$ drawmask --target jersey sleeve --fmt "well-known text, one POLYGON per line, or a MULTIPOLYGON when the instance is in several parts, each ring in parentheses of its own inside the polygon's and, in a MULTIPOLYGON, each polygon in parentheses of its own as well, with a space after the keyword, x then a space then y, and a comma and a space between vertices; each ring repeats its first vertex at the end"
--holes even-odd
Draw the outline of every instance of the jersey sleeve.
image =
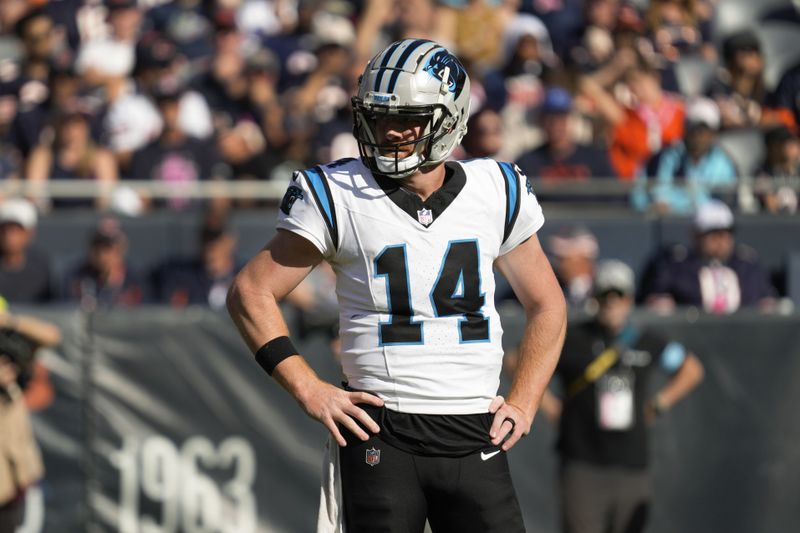
POLYGON ((678 341, 665 339, 659 334, 651 332, 646 332, 642 341, 647 350, 653 355, 653 359, 650 364, 656 365, 667 374, 672 375, 676 373, 682 366, 688 355, 688 351, 684 345, 678 341))
POLYGON ((680 369, 687 357, 687 350, 682 344, 676 341, 671 341, 666 344, 661 352, 659 359, 659 362, 662 369, 669 374, 674 374, 680 369))
POLYGON ((500 248, 500 255, 508 253, 537 232, 544 223, 544 216, 529 179, 517 166, 509 163, 498 163, 505 181, 506 198, 505 225, 503 242, 500 248))
POLYGON ((280 205, 278 217, 277 228, 290 231, 308 240, 327 258, 334 253, 336 246, 333 238, 333 232, 331 228, 335 226, 335 215, 333 211, 333 202, 323 174, 312 170, 295 172, 280 205))

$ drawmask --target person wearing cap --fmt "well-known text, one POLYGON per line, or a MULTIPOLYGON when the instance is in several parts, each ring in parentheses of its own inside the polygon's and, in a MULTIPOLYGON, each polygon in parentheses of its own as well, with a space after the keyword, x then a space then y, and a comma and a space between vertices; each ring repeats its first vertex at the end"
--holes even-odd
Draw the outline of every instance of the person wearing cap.
POLYGON ((51 301, 54 295, 50 260, 45 254, 31 247, 35 234, 37 222, 37 212, 35 206, 28 200, 21 198, 10 198, 0 202, 0 294, 11 303, 45 303, 51 301))
POLYGON ((541 108, 541 123, 547 141, 541 146, 524 154, 517 160, 517 164, 526 175, 552 181, 586 181, 596 178, 616 178, 617 174, 612 167, 607 152, 591 146, 577 144, 570 129, 570 119, 572 108, 572 98, 567 90, 557 87, 547 89, 541 108))
POLYGON ((773 128, 765 132, 764 137, 766 148, 765 158, 754 184, 754 189, 763 209, 772 213, 784 212, 793 213, 797 211, 798 203, 798 189, 800 189, 800 138, 785 126, 781 125, 773 128))
MULTIPOLYGON (((645 198, 641 190, 637 191, 640 196, 633 196, 634 206, 639 209, 652 208, 661 213, 690 214, 700 205, 710 200, 714 187, 734 187, 737 182, 737 172, 735 164, 728 154, 717 143, 717 135, 720 125, 720 114, 717 105, 711 99, 699 97, 689 101, 686 106, 685 125, 683 139, 662 151, 649 166, 655 169, 655 181, 650 192, 650 198, 645 198)), ((646 179, 640 179, 638 184, 643 185, 646 179)))
POLYGON ((100 220, 90 237, 86 256, 81 263, 70 272, 66 277, 64 299, 71 301, 104 307, 132 307, 142 303, 148 291, 144 281, 126 261, 128 240, 117 219, 106 217, 100 220))
POLYGON ((581 226, 570 226, 561 228, 553 235, 549 237, 548 242, 549 251, 553 259, 556 276, 565 294, 565 299, 572 309, 590 310, 594 302, 593 297, 593 282, 595 265, 599 250, 596 237, 586 228, 581 226))
POLYGON ((691 248, 680 245, 675 245, 656 255, 647 269, 648 273, 643 282, 643 298, 646 304, 658 311, 670 311, 676 306, 697 306, 710 313, 721 314, 730 313, 744 307, 756 307, 767 311, 773 307, 776 293, 770 282, 767 272, 761 267, 754 249, 736 244, 734 234, 734 217, 727 205, 717 200, 712 200, 699 208, 693 223, 693 244, 691 248))
POLYGON ((634 274, 626 264, 616 259, 599 262, 594 277, 594 294, 598 301, 598 312, 591 320, 570 324, 555 376, 564 392, 560 397, 548 390, 541 406, 548 418, 559 426, 557 448, 560 458, 560 499, 563 533, 641 533, 645 528, 653 495, 653 486, 648 457, 648 438, 650 426, 700 383, 704 372, 701 362, 679 342, 667 340, 633 323, 630 318, 634 303, 634 274), (659 369, 669 375, 669 380, 655 395, 649 396, 648 383, 659 369))

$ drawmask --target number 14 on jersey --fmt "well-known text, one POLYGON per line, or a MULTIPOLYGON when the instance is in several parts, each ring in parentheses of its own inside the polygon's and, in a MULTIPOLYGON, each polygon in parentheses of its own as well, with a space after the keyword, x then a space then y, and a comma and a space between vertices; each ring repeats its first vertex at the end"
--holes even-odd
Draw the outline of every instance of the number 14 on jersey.
MULTIPOLYGON (((441 263, 439 274, 429 291, 434 317, 462 316, 458 324, 460 342, 489 342, 489 320, 483 314, 481 310, 485 302, 485 294, 481 291, 480 254, 477 239, 450 241, 441 263)), ((386 246, 374 259, 375 277, 385 277, 390 320, 379 324, 379 345, 397 345, 424 344, 423 323, 413 318, 415 314, 411 300, 411 286, 409 276, 409 260, 405 243, 386 246)))

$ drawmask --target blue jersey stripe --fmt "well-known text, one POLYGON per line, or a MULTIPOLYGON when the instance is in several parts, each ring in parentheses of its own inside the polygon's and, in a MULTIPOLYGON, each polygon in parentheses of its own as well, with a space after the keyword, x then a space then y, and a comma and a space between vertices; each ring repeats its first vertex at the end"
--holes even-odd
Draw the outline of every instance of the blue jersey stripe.
POLYGON ((422 45, 431 41, 424 39, 417 39, 408 45, 400 56, 393 69, 393 71, 389 81, 387 92, 391 94, 394 90, 400 72, 405 69, 405 64, 413 52, 422 45))
POLYGON ((323 179, 315 169, 307 169, 306 173, 317 197, 320 201, 321 206, 327 219, 329 226, 333 226, 333 217, 332 213, 331 202, 328 196, 327 191, 322 181, 323 179))
POLYGON ((519 194, 519 184, 516 172, 511 164, 506 162, 498 162, 505 180, 507 201, 506 204, 506 219, 503 243, 508 237, 512 230, 518 214, 520 206, 519 203, 520 199, 519 194))
POLYGON ((331 237, 334 247, 338 249, 339 244, 338 227, 336 217, 336 213, 330 189, 326 178, 322 170, 319 166, 312 169, 307 169, 303 171, 304 175, 322 215, 331 237))
POLYGON ((504 162, 499 164, 503 170, 503 173, 507 183, 508 192, 507 197, 507 218, 506 222, 510 223, 513 215, 514 207, 516 206, 518 185, 515 173, 510 164, 504 162))
POLYGON ((374 89, 376 92, 380 90, 380 85, 382 81, 387 66, 391 57, 402 41, 398 41, 391 46, 385 53, 380 65, 378 75, 377 73, 374 89))

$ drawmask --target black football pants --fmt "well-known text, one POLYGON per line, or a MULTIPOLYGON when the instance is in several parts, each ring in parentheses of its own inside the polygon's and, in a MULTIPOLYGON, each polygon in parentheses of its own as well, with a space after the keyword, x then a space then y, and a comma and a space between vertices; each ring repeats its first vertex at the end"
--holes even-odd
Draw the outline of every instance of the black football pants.
POLYGON ((364 442, 345 432, 348 446, 339 449, 344 505, 346 533, 422 533, 427 519, 434 533, 516 533, 525 531, 521 512, 511 480, 506 454, 502 451, 493 455, 490 450, 456 458, 415 455, 386 444, 377 435, 364 442))

